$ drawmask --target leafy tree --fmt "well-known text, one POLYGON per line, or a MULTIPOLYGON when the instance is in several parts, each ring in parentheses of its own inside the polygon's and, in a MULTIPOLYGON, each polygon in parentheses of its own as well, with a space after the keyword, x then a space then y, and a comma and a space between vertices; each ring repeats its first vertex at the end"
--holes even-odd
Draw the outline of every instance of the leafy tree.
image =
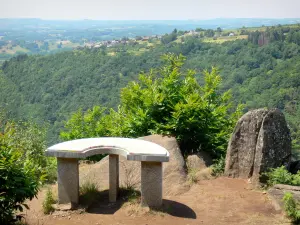
POLYGON ((195 31, 198 32, 205 31, 205 29, 200 28, 196 28, 195 31))
MULTIPOLYGON (((249 40, 227 41, 221 44, 213 43, 206 43, 194 36, 182 37, 182 42, 173 41, 166 44, 153 43, 153 47, 146 49, 147 43, 132 45, 105 47, 90 49, 86 48, 78 49, 73 51, 44 56, 40 55, 21 55, 4 62, 0 71, 0 107, 7 112, 7 119, 15 119, 34 120, 37 124, 50 123, 49 130, 47 137, 48 145, 58 142, 59 130, 63 128, 63 123, 71 114, 81 108, 83 112, 95 105, 102 105, 108 108, 113 108, 117 113, 117 108, 120 103, 120 90, 130 82, 138 80, 139 71, 149 72, 151 68, 157 68, 161 65, 160 56, 165 53, 170 52, 183 55, 187 58, 182 69, 196 69, 195 77, 200 85, 204 84, 203 70, 209 70, 213 66, 220 68, 220 75, 222 79, 218 93, 223 93, 231 88, 233 96, 232 100, 235 107, 240 101, 246 105, 245 111, 261 107, 276 107, 284 112, 289 126, 292 132, 294 154, 298 155, 297 150, 300 150, 300 138, 299 127, 300 115, 297 105, 300 100, 299 78, 300 64, 299 47, 293 34, 299 32, 300 26, 291 26, 289 30, 283 25, 277 33, 285 33, 286 39, 275 40, 259 47, 258 41, 261 37, 261 31, 253 32, 249 29, 244 28, 249 34, 249 40)), ((267 28, 263 34, 267 35, 273 28, 267 28)), ((110 114, 110 110, 106 110, 103 115, 110 114)), ((0 59, 4 59, 0 53, 0 59)), ((222 34, 227 34, 223 30, 222 34)))
POLYGON ((88 111, 83 115, 81 111, 73 115, 66 125, 67 131, 62 133, 62 137, 68 139, 82 137, 82 135, 91 137, 107 135, 112 136, 137 137, 155 133, 159 134, 175 136, 181 145, 183 153, 202 151, 208 151, 214 155, 219 156, 224 154, 226 150, 228 138, 240 113, 241 106, 235 111, 231 103, 231 96, 230 91, 220 94, 217 92, 221 82, 221 79, 216 68, 212 68, 212 72, 204 71, 205 86, 200 86, 195 77, 195 71, 189 69, 186 73, 180 72, 185 59, 182 55, 166 54, 163 58, 166 62, 164 66, 157 70, 151 70, 149 74, 141 73, 139 77, 139 82, 131 82, 121 91, 121 103, 117 111, 111 110, 109 115, 101 117, 103 111, 99 107, 88 111))
POLYGON ((175 40, 176 40, 178 34, 177 33, 177 29, 174 29, 172 33, 168 34, 164 34, 166 35, 162 36, 161 41, 163 44, 167 44, 175 40))
POLYGON ((24 129, 19 132, 18 127, 9 124, 2 129, 4 133, 0 133, 0 208, 0 224, 10 224, 21 218, 20 215, 16 216, 14 214, 18 211, 22 212, 24 207, 29 208, 24 202, 28 199, 31 199, 37 195, 40 185, 45 179, 45 168, 41 168, 42 164, 41 156, 39 154, 36 150, 40 151, 39 142, 36 137, 31 136, 31 139, 25 141, 31 131, 30 129, 26 131, 28 135, 25 135, 21 141, 20 138, 16 133, 20 133, 25 134, 24 129), (35 149, 28 149, 29 146, 33 147, 35 149), (37 141, 36 146, 34 141, 37 141))
POLYGON ((0 224, 9 224, 20 218, 20 217, 15 218, 14 213, 18 210, 22 212, 24 207, 28 208, 28 206, 23 202, 27 199, 31 199, 36 196, 41 181, 35 176, 36 167, 29 161, 23 161, 17 152, 12 151, 6 146, 0 143, 0 184, 1 182, 0 191, 0 224))
POLYGON ((210 29, 206 30, 205 29, 204 36, 209 37, 213 37, 215 34, 214 30, 210 29))

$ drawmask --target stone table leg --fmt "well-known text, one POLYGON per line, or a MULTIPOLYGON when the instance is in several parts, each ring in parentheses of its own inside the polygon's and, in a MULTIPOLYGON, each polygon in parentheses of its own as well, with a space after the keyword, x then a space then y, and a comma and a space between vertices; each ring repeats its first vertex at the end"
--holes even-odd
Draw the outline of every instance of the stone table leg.
POLYGON ((77 207, 79 200, 79 176, 78 163, 78 159, 68 158, 57 158, 58 183, 58 203, 61 204, 71 203, 71 207, 73 208, 77 207))
POLYGON ((154 207, 154 208, 159 207, 162 205, 162 163, 160 162, 152 162, 142 161, 141 164, 141 205, 143 206, 154 207))
POLYGON ((119 155, 109 155, 109 201, 112 202, 116 202, 118 194, 119 184, 119 155))

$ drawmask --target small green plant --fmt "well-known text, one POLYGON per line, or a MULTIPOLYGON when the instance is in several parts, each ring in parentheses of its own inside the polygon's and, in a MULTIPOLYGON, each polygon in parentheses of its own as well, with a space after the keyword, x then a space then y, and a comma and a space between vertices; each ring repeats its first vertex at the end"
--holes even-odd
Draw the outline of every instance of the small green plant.
POLYGON ((295 175, 289 172, 288 171, 284 166, 280 166, 282 167, 275 168, 271 168, 270 171, 263 174, 264 175, 268 177, 267 184, 270 186, 277 184, 284 184, 291 185, 300 186, 300 172, 299 172, 296 174, 295 175))
POLYGON ((218 159, 214 160, 214 163, 212 167, 212 175, 215 176, 220 176, 224 173, 225 165, 225 157, 222 156, 218 159))
POLYGON ((122 200, 132 203, 134 203, 138 201, 140 196, 140 192, 139 192, 135 190, 133 189, 135 188, 127 188, 121 187, 123 188, 120 188, 119 192, 122 199, 122 200))
POLYGON ((80 188, 80 200, 83 205, 90 206, 97 198, 98 193, 99 195, 98 185, 90 181, 86 181, 85 184, 84 182, 80 188))
POLYGON ((300 186, 300 171, 298 171, 297 174, 293 175, 292 174, 293 178, 292 181, 292 185, 299 186, 300 186))
POLYGON ((286 192, 283 198, 284 206, 285 211, 288 217, 292 220, 293 224, 300 224, 300 216, 299 203, 295 201, 292 194, 290 192, 286 192))
POLYGON ((43 213, 45 214, 49 214, 54 211, 54 207, 51 205, 55 203, 55 199, 54 201, 52 190, 49 188, 48 187, 45 198, 43 202, 43 213))

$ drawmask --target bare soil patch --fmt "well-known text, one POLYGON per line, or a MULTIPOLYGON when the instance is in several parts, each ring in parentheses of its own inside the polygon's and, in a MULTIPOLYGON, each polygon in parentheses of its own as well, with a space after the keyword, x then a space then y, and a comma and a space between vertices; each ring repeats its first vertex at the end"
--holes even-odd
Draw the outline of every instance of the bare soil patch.
POLYGON ((86 211, 82 210, 68 211, 58 211, 51 215, 43 215, 42 210, 42 201, 46 191, 40 191, 38 198, 29 202, 30 209, 25 212, 25 217, 27 224, 32 225, 54 224, 59 225, 87 224, 100 225, 139 225, 143 224, 168 225, 186 224, 193 225, 205 224, 208 225, 229 224, 233 225, 242 224, 262 224, 266 225, 283 224, 290 224, 281 211, 276 211, 273 204, 265 192, 253 189, 246 180, 221 177, 216 179, 200 181, 199 183, 195 184, 186 192, 180 195, 168 196, 164 199, 164 207, 159 211, 155 211, 139 207, 137 203, 124 202, 121 198, 116 204, 109 204, 107 191, 102 192, 103 196, 102 201, 93 205, 86 211))

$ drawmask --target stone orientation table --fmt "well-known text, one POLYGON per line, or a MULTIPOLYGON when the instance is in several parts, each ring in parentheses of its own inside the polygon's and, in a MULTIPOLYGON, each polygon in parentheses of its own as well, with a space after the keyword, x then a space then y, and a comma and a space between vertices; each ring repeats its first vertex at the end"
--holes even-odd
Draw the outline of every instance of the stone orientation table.
POLYGON ((117 199, 119 186, 119 155, 123 156, 128 160, 137 161, 141 161, 141 206, 158 207, 162 205, 162 162, 169 162, 169 153, 166 149, 159 145, 151 142, 138 139, 107 137, 104 138, 90 138, 73 140, 57 144, 50 147, 45 151, 46 156, 57 157, 58 185, 58 203, 61 204, 71 203, 72 208, 75 208, 79 202, 79 176, 78 159, 100 154, 109 154, 109 201, 114 203, 117 199))

